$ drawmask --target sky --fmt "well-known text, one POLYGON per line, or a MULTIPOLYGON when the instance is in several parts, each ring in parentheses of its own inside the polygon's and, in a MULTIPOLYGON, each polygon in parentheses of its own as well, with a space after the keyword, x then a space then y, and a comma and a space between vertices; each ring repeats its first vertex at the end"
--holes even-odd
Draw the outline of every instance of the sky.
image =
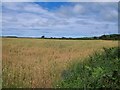
POLYGON ((49 37, 78 37, 95 36, 99 36, 105 34, 113 34, 118 33, 118 3, 116 2, 2 2, 2 35, 5 36, 10 36, 29 37, 40 37, 44 35, 44 36, 49 37))

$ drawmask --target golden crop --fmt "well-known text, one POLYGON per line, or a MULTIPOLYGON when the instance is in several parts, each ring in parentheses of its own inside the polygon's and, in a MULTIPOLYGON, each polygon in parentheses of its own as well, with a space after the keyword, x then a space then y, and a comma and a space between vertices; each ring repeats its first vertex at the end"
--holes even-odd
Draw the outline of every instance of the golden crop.
POLYGON ((20 87, 27 88, 31 87, 40 88, 48 88, 52 87, 54 83, 58 82, 61 77, 61 72, 67 68, 71 63, 76 61, 77 60, 81 60, 86 57, 87 57, 95 51, 98 50, 102 50, 103 47, 111 47, 119 45, 117 41, 93 40, 62 40, 42 39, 32 39, 12 38, 3 38, 2 41, 2 69, 3 83, 3 87, 20 87))

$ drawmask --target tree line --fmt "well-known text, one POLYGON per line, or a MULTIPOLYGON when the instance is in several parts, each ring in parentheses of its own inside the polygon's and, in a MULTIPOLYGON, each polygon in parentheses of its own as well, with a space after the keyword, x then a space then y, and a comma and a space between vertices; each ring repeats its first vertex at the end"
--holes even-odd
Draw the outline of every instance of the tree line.
POLYGON ((51 37, 49 38, 44 36, 38 37, 24 37, 10 36, 1 36, 4 38, 31 38, 44 39, 54 39, 67 40, 120 40, 120 34, 112 34, 108 35, 104 35, 91 37, 86 37, 76 38, 68 37, 70 38, 66 37, 57 38, 55 37, 51 37))

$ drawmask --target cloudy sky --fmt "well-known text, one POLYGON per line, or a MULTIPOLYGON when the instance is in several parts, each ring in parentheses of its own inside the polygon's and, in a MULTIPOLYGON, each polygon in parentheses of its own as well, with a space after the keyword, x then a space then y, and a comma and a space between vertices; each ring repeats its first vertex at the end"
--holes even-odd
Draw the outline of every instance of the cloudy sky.
POLYGON ((2 35, 5 36, 12 36, 36 37, 40 37, 43 35, 47 37, 77 37, 92 36, 96 36, 104 34, 109 34, 118 33, 118 3, 116 2, 3 2, 2 5, 2 35))

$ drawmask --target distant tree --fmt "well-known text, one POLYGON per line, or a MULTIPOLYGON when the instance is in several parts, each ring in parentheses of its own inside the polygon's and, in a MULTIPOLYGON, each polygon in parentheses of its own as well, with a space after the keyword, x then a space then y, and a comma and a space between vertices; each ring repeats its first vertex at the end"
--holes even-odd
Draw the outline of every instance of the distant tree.
POLYGON ((69 39, 72 39, 70 36, 69 39))
POLYGON ((16 36, 4 36, 7 38, 19 38, 16 36))
POLYGON ((106 39, 106 35, 103 35, 98 38, 102 39, 106 39))
POLYGON ((120 40, 120 34, 111 34, 109 35, 103 35, 99 37, 99 39, 108 40, 120 40))
POLYGON ((62 39, 65 39, 67 37, 62 37, 62 39))
POLYGON ((98 37, 94 36, 93 39, 98 39, 98 37))
POLYGON ((41 38, 45 38, 45 36, 41 36, 41 38))

